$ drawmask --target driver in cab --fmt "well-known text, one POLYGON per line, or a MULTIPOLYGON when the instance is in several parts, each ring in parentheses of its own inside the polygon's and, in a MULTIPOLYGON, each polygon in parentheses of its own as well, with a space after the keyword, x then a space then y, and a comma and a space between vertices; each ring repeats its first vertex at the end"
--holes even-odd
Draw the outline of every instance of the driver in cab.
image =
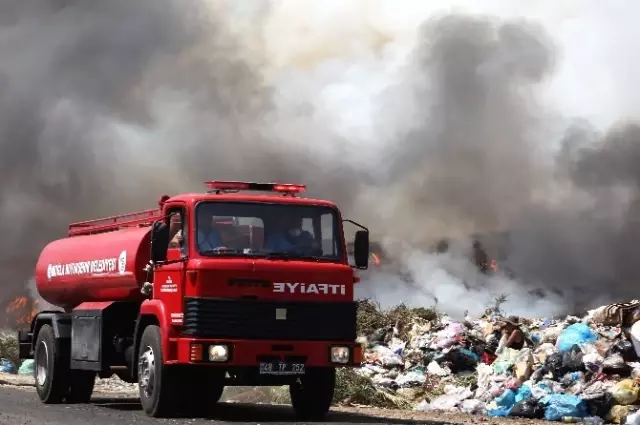
POLYGON ((223 243, 220 234, 216 228, 212 214, 203 209, 200 209, 197 219, 198 230, 197 233, 197 244, 199 252, 210 252, 223 247, 223 243))
POLYGON ((313 237, 309 232, 302 229, 302 222, 303 220, 301 216, 296 215, 294 216, 279 216, 276 222, 276 230, 268 239, 265 245, 266 249, 272 252, 285 253, 291 253, 301 255, 314 255, 314 251, 317 251, 320 247, 313 237))

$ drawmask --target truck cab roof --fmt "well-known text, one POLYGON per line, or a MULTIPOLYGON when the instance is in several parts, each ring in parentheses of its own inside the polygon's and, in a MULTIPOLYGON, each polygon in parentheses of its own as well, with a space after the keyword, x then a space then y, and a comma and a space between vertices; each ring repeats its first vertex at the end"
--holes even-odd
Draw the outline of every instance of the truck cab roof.
POLYGON ((249 202, 272 203, 308 205, 313 205, 324 206, 333 208, 337 208, 336 204, 330 201, 318 199, 298 197, 286 196, 275 194, 259 194, 237 193, 223 193, 219 194, 199 193, 187 193, 174 196, 164 201, 168 203, 179 202, 183 202, 187 204, 194 205, 199 202, 205 201, 249 202))

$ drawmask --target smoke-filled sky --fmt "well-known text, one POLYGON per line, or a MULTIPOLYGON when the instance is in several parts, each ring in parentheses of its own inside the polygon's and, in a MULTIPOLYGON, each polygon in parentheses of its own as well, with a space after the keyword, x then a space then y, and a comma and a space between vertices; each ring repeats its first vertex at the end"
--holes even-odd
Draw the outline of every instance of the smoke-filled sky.
POLYGON ((581 307, 586 303, 636 295, 640 233, 631 223, 629 208, 638 197, 640 146, 640 97, 633 84, 640 70, 640 56, 633 54, 639 33, 632 2, 569 1, 532 3, 527 1, 312 1, 117 0, 94 2, 74 0, 0 1, 0 231, 5 235, 0 257, 7 297, 24 288, 43 244, 64 235, 68 222, 152 207, 160 195, 200 189, 202 181, 210 179, 279 180, 307 183, 313 195, 335 199, 349 216, 368 225, 379 238, 405 244, 398 252, 416 278, 415 286, 408 287, 383 276, 361 284, 378 299, 432 304, 434 295, 443 308, 459 312, 460 299, 469 296, 471 312, 478 312, 499 292, 511 296, 506 308, 521 314, 543 314, 581 307), (480 283, 458 260, 429 257, 420 249, 440 236, 496 230, 511 229, 507 263, 519 280, 499 278, 480 283), (532 302, 528 289, 555 289, 543 301, 532 302))

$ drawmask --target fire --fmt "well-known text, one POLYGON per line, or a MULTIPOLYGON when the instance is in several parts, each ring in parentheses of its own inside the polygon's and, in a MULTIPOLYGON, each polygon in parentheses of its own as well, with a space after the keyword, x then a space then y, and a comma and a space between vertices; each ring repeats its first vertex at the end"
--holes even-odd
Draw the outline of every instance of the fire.
POLYGON ((6 311, 12 321, 19 325, 29 325, 36 314, 38 310, 38 300, 32 300, 25 296, 21 296, 16 298, 10 302, 6 309, 6 311))

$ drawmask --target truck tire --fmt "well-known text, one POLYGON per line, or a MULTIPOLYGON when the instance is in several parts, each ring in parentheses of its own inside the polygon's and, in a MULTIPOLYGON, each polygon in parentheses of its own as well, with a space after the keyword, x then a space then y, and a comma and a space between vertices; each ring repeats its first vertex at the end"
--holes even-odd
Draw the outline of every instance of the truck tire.
POLYGON ((175 396, 182 390, 172 377, 175 375, 171 369, 163 366, 163 358, 160 328, 156 325, 150 325, 145 328, 141 338, 138 359, 138 381, 140 398, 143 409, 148 416, 157 418, 170 417, 176 413, 177 401, 175 396))
POLYGON ((323 420, 326 416, 330 408, 334 394, 335 384, 335 369, 331 368, 317 368, 313 369, 309 369, 306 374, 290 385, 290 393, 292 405, 298 420, 305 421, 314 421, 323 420))
POLYGON ((90 400, 94 389, 96 372, 92 371, 78 370, 71 370, 69 373, 69 392, 67 396, 67 403, 88 403, 90 400))
POLYGON ((53 404, 62 403, 68 392, 68 377, 70 358, 59 352, 56 343, 54 333, 52 326, 45 324, 39 330, 36 341, 34 355, 34 374, 36 390, 41 401, 46 404, 53 404))

